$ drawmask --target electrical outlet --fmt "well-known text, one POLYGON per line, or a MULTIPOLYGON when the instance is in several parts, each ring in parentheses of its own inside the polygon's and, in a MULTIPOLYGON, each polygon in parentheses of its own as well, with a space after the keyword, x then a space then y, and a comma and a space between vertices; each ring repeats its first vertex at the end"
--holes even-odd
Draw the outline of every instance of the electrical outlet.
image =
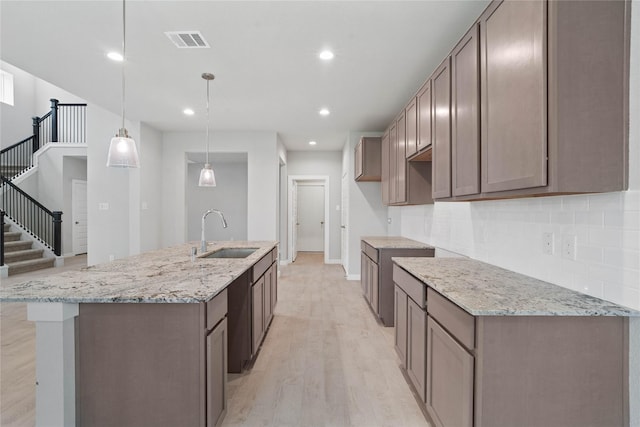
POLYGON ((388 225, 389 224, 393 223, 392 222, 392 219, 391 218, 387 218, 388 225))
POLYGON ((550 232, 544 232, 542 235, 542 252, 545 254, 552 255, 554 252, 554 234, 550 232))
POLYGON ((145 201, 144 200, 141 204, 141 209, 144 210, 148 210, 148 203, 145 201))
POLYGON ((105 202, 101 202, 100 204, 99 202, 99 210, 109 210, 109 203, 105 202))
POLYGON ((566 259, 575 260, 576 258, 576 235, 563 235, 562 240, 562 257, 566 259))
POLYGON ((109 256, 109 261, 111 262, 115 260, 115 256, 112 254, 110 255, 109 256))

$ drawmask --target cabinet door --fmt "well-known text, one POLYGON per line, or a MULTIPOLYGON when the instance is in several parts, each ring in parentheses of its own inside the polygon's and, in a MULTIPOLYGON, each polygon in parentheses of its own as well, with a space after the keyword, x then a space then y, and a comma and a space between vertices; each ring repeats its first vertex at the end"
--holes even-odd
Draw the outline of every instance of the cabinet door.
POLYGON ((277 284, 278 280, 277 273, 278 272, 277 265, 277 260, 271 267, 271 316, 273 317, 274 312, 277 301, 277 284))
POLYGON ((363 171, 363 146, 362 142, 361 142, 356 145, 356 146, 354 154, 354 158, 355 162, 354 167, 354 178, 356 179, 362 175, 363 171))
POLYGON ((474 25, 471 30, 467 33, 453 51, 451 55, 452 101, 452 190, 453 196, 460 196, 480 193, 480 168, 479 99, 479 31, 478 26, 474 25))
POLYGON ((432 131, 433 161, 432 159, 432 181, 433 195, 434 199, 451 197, 451 154, 450 109, 450 68, 449 64, 450 58, 447 58, 438 68, 434 73, 432 77, 432 98, 433 102, 432 107, 433 112, 432 131))
POLYGON ((431 87, 431 80, 428 80, 419 91, 417 97, 417 112, 418 116, 417 123, 417 150, 420 151, 430 146, 431 146, 432 136, 432 110, 431 87))
POLYGON ((378 264, 371 260, 369 260, 369 281, 370 285, 371 305, 375 313, 379 314, 379 291, 378 268, 378 264))
POLYGON ((383 135, 381 145, 382 149, 381 158, 381 183, 382 201, 384 205, 389 205, 390 201, 390 167, 389 160, 390 162, 389 153, 390 146, 389 135, 388 131, 383 135))
POLYGON ((389 131, 389 174, 390 178, 389 185, 389 193, 390 203, 393 204, 397 203, 397 150, 397 128, 395 120, 389 131))
POLYGON ((397 146, 396 144, 397 155, 396 159, 397 165, 396 171, 397 181, 396 203, 402 204, 407 202, 406 162, 406 122, 405 113, 403 112, 398 119, 396 123, 397 135, 397 146))
POLYGON ((423 309, 410 298, 407 299, 407 363, 406 367, 408 375, 419 395, 422 401, 425 401, 426 371, 426 352, 427 314, 423 309))
POLYGON ((472 427, 473 421, 473 375, 474 358, 429 316, 427 322, 427 365, 426 408, 437 427, 457 426, 462 427, 472 427))
POLYGON ((361 286, 363 294, 368 301, 367 295, 368 293, 368 272, 369 274, 368 267, 368 258, 363 251, 362 253, 361 251, 361 286))
POLYGON ((263 329, 266 330, 271 320, 272 314, 272 306, 271 299, 272 297, 271 293, 272 289, 271 285, 272 277, 272 271, 271 267, 264 273, 264 289, 263 293, 264 297, 263 304, 263 329))
POLYGON ((481 91, 482 107, 481 111, 482 143, 481 151, 482 167, 482 192, 491 192, 543 186, 547 185, 547 90, 546 57, 546 2, 525 1, 521 2, 504 1, 492 4, 480 18, 481 40, 481 91))
POLYGON ((407 352, 407 302, 408 298, 406 293, 396 285, 394 285, 394 328, 395 348, 403 366, 407 366, 407 360, 406 356, 407 352))
POLYGON ((264 289, 264 276, 262 276, 252 287, 252 354, 255 355, 259 347, 263 333, 263 311, 264 289))
POLYGON ((409 157, 417 152, 417 102, 415 96, 406 108, 405 110, 406 130, 406 157, 409 157))
POLYGON ((207 408, 206 423, 207 427, 213 427, 219 425, 224 417, 227 409, 227 322, 225 318, 218 325, 206 338, 206 358, 207 362, 206 384, 207 408))

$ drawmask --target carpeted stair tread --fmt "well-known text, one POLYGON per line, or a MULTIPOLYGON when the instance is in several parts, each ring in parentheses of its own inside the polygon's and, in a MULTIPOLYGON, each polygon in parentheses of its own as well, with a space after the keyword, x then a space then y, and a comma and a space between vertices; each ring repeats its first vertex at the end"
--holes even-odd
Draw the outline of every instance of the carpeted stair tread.
POLYGON ((14 251, 5 253, 5 263, 10 264, 8 263, 13 263, 21 261, 30 260, 40 258, 42 258, 44 251, 43 249, 26 249, 24 250, 14 251))
POLYGON ((17 240, 19 241, 15 241, 5 242, 5 254, 10 252, 23 250, 30 249, 32 245, 32 241, 27 241, 17 240))
POLYGON ((26 272, 45 268, 49 268, 54 266, 55 258, 38 258, 40 259, 35 259, 11 263, 7 263, 9 269, 8 274, 12 275, 26 272))
POLYGON ((4 238, 5 242, 15 241, 20 240, 21 234, 23 234, 19 231, 13 231, 15 232, 8 231, 4 231, 4 238))

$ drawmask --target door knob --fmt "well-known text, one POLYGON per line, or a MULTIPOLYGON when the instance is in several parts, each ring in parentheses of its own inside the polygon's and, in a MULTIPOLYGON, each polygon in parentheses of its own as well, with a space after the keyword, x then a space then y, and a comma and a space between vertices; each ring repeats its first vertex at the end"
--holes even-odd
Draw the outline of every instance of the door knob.
POLYGON ((76 221, 75 224, 78 225, 79 223, 80 222, 76 221))
POLYGON ((346 226, 345 225, 341 225, 342 230, 343 229, 346 229, 346 226))

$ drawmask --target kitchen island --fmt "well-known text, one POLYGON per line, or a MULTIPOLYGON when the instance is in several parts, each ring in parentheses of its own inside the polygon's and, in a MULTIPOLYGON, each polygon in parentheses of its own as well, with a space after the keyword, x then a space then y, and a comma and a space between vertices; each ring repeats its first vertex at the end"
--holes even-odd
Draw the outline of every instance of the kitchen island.
POLYGON ((629 318, 640 316, 637 311, 472 259, 460 258, 394 258, 394 279, 398 311, 395 335, 395 346, 407 375, 435 426, 553 426, 629 426, 630 349, 635 355, 640 349, 630 348, 629 318))
POLYGON ((107 425, 130 426, 217 425, 226 411, 226 367, 233 365, 240 368, 256 354, 271 319, 277 295, 276 276, 277 242, 233 242, 211 243, 206 253, 191 258, 191 248, 197 244, 186 244, 150 252, 76 271, 67 272, 2 288, 0 298, 2 302, 28 302, 28 319, 36 322, 36 425, 107 425), (223 248, 251 248, 256 250, 244 258, 207 258, 223 248))

